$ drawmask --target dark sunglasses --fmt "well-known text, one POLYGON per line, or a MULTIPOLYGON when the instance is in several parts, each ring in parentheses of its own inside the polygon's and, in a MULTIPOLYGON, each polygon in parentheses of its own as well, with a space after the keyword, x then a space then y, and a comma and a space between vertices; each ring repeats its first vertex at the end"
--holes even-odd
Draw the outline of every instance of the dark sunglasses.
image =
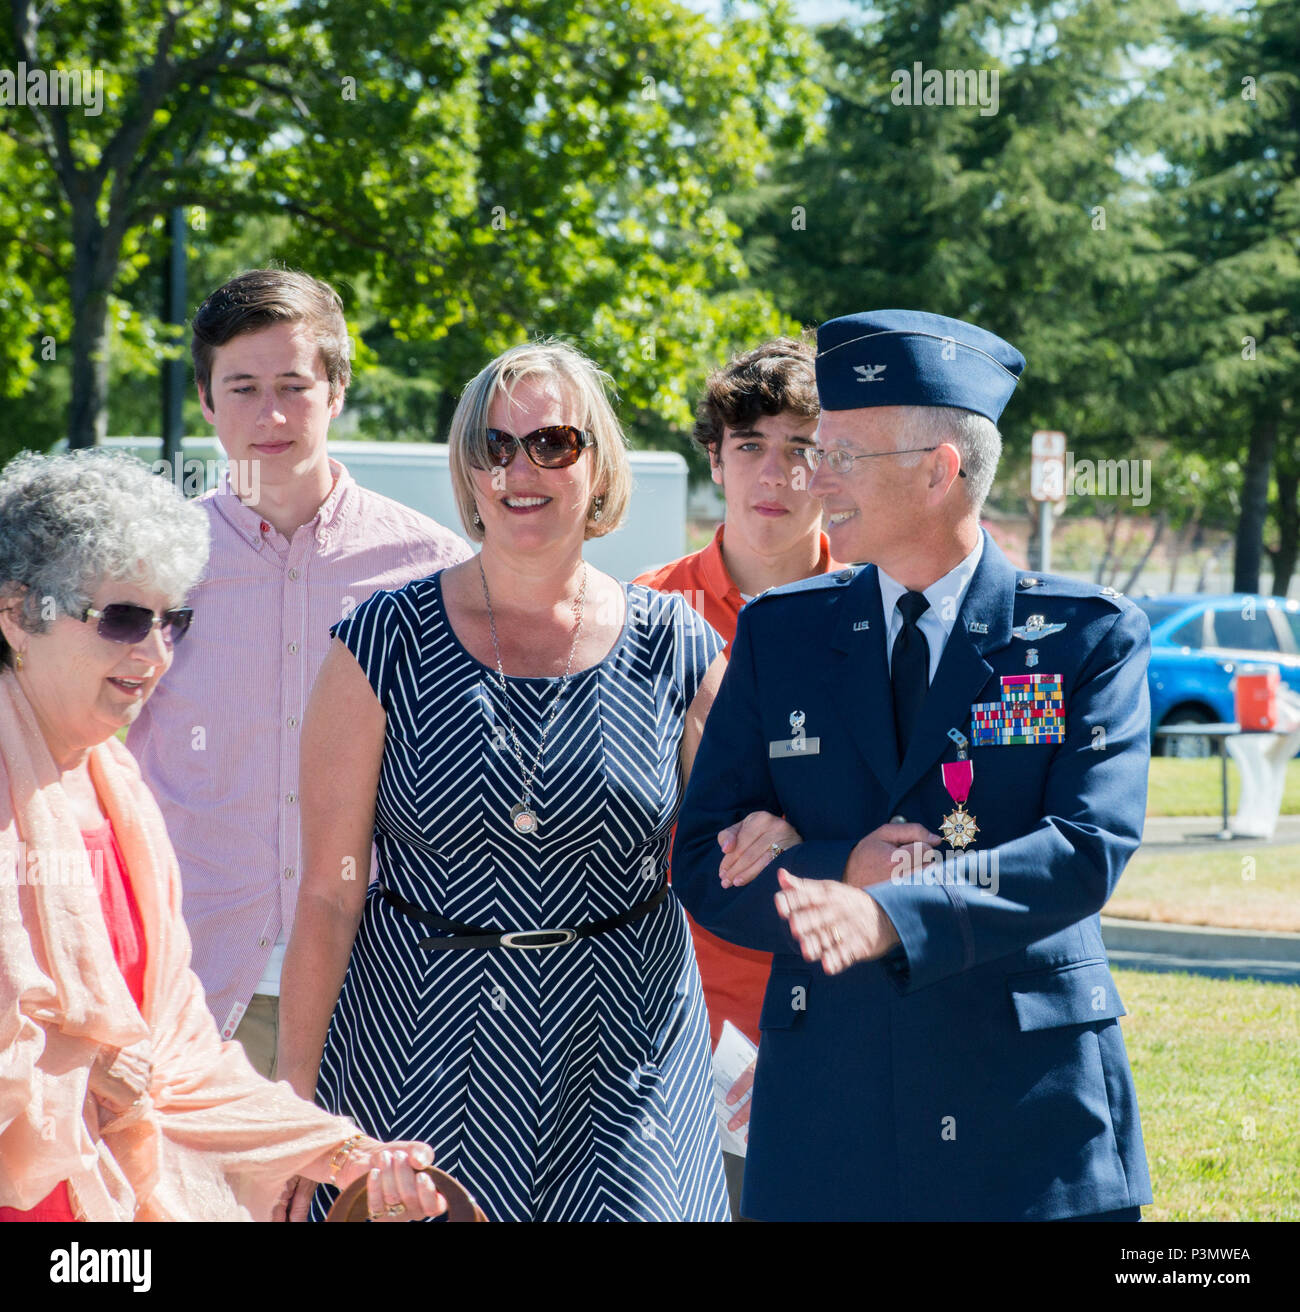
POLYGON ((493 428, 486 429, 486 443, 492 466, 508 467, 521 447, 535 466, 542 468, 564 468, 574 464, 585 448, 593 446, 596 441, 592 433, 568 425, 539 428, 521 437, 493 428))
POLYGON ((170 646, 180 641, 189 629, 193 616, 192 608, 180 608, 167 611, 160 616, 147 607, 130 603, 112 603, 100 610, 88 607, 82 617, 83 622, 98 619, 98 635, 109 641, 122 644, 136 644, 146 639, 154 627, 162 627, 164 642, 170 646))

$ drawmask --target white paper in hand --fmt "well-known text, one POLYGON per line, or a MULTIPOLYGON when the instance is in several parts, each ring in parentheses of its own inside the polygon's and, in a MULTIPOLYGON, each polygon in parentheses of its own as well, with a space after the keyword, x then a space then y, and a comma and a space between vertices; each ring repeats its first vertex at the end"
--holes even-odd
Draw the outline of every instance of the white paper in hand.
POLYGON ((729 1129, 728 1122, 752 1097, 752 1088, 736 1104, 728 1104, 726 1098, 733 1084, 753 1061, 757 1053, 757 1047, 729 1021, 725 1021, 713 1058, 713 1081, 715 1108, 717 1112, 722 1149, 738 1156, 746 1156, 748 1123, 737 1131, 729 1129))

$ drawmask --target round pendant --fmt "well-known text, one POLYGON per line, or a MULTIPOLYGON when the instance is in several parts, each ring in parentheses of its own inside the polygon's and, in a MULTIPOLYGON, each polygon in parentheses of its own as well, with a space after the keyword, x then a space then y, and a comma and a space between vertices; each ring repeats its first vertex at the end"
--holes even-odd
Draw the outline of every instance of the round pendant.
POLYGON ((535 832, 538 826, 538 821, 534 812, 522 803, 518 803, 511 808, 510 815, 513 826, 518 833, 525 835, 535 832))

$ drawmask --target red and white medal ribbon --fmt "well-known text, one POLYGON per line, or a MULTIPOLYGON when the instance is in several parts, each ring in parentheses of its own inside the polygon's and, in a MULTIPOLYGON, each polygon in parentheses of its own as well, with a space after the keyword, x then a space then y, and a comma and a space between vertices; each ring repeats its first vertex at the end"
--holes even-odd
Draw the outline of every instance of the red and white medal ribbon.
POLYGON ((965 848, 973 842, 978 830, 975 818, 964 810, 973 782, 973 762, 965 756, 957 761, 942 763, 941 768, 944 787, 956 804, 956 810, 943 820, 940 829, 946 841, 954 848, 965 848))

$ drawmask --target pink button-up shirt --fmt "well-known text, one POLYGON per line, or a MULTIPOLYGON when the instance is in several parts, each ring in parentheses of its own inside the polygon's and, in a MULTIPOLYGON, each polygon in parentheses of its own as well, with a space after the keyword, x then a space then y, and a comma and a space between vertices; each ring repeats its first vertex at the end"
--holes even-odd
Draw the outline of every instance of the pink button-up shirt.
POLYGON ((165 674, 126 738, 164 814, 182 873, 185 918, 193 940, 193 964, 223 1038, 233 1035, 280 934, 291 930, 302 868, 298 800, 301 721, 313 683, 330 646, 329 627, 378 590, 397 588, 469 557, 470 549, 460 537, 417 512, 358 486, 342 465, 330 459, 335 484, 316 517, 287 540, 236 496, 227 483, 199 499, 211 518, 212 549, 205 575, 189 597, 196 619, 165 674))

